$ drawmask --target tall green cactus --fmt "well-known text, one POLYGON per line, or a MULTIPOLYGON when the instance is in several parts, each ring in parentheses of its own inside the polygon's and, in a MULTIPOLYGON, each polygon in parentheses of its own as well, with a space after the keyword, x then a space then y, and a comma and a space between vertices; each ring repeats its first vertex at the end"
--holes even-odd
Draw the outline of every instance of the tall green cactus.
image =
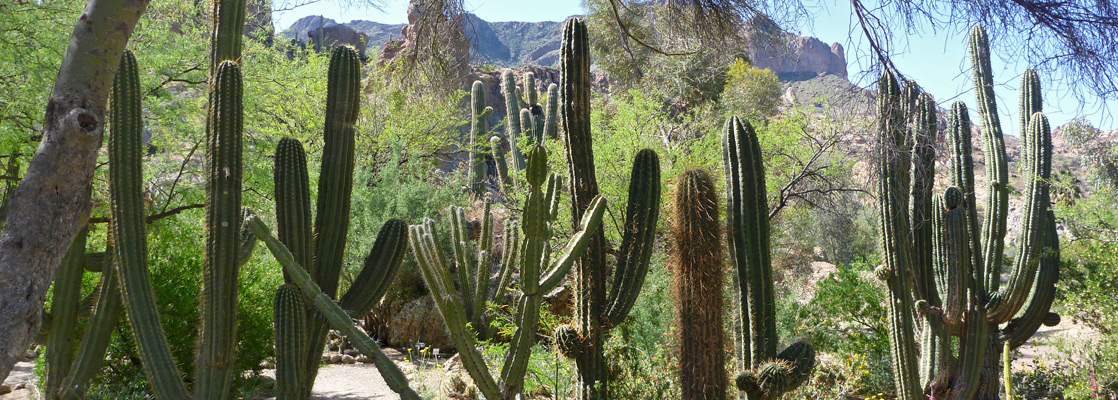
MULTIPOLYGON (((126 308, 129 323, 132 329, 148 380, 159 399, 186 399, 190 397, 183 382, 182 376, 170 352, 165 333, 160 324, 148 269, 148 254, 145 224, 142 179, 142 126, 139 81, 135 59, 130 52, 125 51, 117 78, 114 82, 114 103, 111 107, 111 123, 114 128, 108 143, 109 163, 110 207, 112 217, 113 257, 116 261, 122 294, 126 308)), ((236 64, 223 63, 218 74, 240 74, 236 64)), ((220 78, 214 82, 228 81, 220 78)))
POLYGON ((680 343, 679 364, 682 399, 725 399, 727 382, 725 367, 724 335, 722 314, 723 306, 723 266, 718 196, 710 173, 701 169, 692 169, 685 172, 677 184, 671 221, 672 247, 670 264, 673 274, 672 290, 676 304, 680 343))
POLYGON ((46 351, 46 384, 43 389, 45 393, 57 393, 61 386, 63 380, 69 373, 74 354, 74 347, 77 337, 76 323, 79 305, 81 301, 81 283, 84 270, 83 266, 88 228, 84 226, 76 235, 74 240, 63 259, 63 261, 56 274, 52 291, 52 299, 50 329, 46 351))
POLYGON ((492 136, 490 139, 490 149, 494 159, 498 178, 498 183, 501 190, 506 190, 513 184, 509 172, 507 158, 503 146, 504 141, 498 136, 492 136))
POLYGON ((207 149, 206 158, 207 190, 205 257, 201 295, 201 323, 195 371, 195 391, 198 398, 222 398, 228 396, 232 381, 233 355, 236 344, 236 315, 239 265, 238 258, 240 240, 242 170, 241 141, 243 117, 241 70, 232 60, 220 63, 213 82, 209 104, 210 112, 206 134, 207 149))
MULTIPOLYGON (((311 235, 308 211, 309 200, 306 161, 301 143, 296 139, 285 138, 277 145, 275 174, 277 206, 277 219, 280 235, 280 242, 301 268, 301 262, 311 263, 311 235)), ((281 303, 278 293, 274 311, 278 316, 276 334, 277 351, 287 355, 277 359, 277 368, 289 372, 279 384, 286 398, 309 398, 322 349, 321 345, 311 347, 316 334, 326 333, 321 321, 315 320, 321 311, 312 310, 303 318, 286 315, 294 308, 288 299, 281 303), (297 375, 299 382, 290 381, 297 375), (300 356, 292 355, 301 352, 300 356)), ((356 319, 369 311, 385 294, 406 252, 406 222, 393 218, 383 225, 358 275, 339 301, 337 306, 356 319)), ((296 283, 288 267, 284 271, 288 285, 296 283)), ((339 179, 324 175, 321 179, 339 179)))
POLYGON ((522 220, 523 242, 516 242, 515 227, 506 224, 506 237, 513 240, 505 243, 506 252, 519 247, 519 259, 506 258, 507 264, 501 268, 511 268, 510 264, 515 263, 519 269, 521 294, 516 313, 517 329, 509 346, 500 377, 500 384, 494 379, 477 347, 474 334, 468 330, 468 324, 474 324, 475 331, 482 332, 475 319, 485 305, 479 304, 488 288, 490 247, 492 243, 491 217, 487 203, 476 263, 466 257, 463 209, 451 207, 454 266, 458 271, 457 289, 446 257, 440 249, 434 221, 428 218, 421 224, 410 226, 409 242, 425 281, 446 324, 464 365, 480 391, 487 399, 515 399, 521 396, 531 350, 536 340, 542 296, 558 286, 575 261, 585 250, 593 233, 599 228, 605 208, 605 201, 597 196, 581 222, 580 229, 553 261, 548 243, 551 233, 550 199, 545 198, 543 187, 547 175, 546 152, 542 147, 536 146, 530 151, 527 170, 529 189, 522 220))
POLYGON ((776 316, 771 259, 769 211, 763 160, 757 135, 749 123, 738 117, 731 117, 725 124, 723 132, 723 148, 724 170, 726 174, 728 238, 731 258, 735 265, 737 276, 742 337, 737 341, 740 345, 737 385, 750 400, 779 398, 786 392, 794 389, 806 380, 815 364, 814 348, 806 341, 800 340, 777 353, 779 341, 776 328, 776 316))
POLYGON ((276 353, 276 400, 298 399, 301 395, 306 363, 304 359, 307 355, 306 323, 305 319, 306 307, 302 298, 302 293, 298 287, 290 283, 281 286, 276 293, 273 305, 274 309, 274 342, 276 353))
POLYGON ((469 168, 468 181, 470 190, 477 196, 482 196, 485 191, 485 182, 488 177, 486 170, 486 161, 488 157, 487 147, 483 144, 489 129, 487 119, 492 113, 492 108, 486 106, 484 86, 481 81, 474 81, 471 90, 471 124, 469 140, 469 168))
POLYGON ((506 69, 502 72, 501 81, 502 92, 505 98, 506 110, 506 136, 512 156, 512 166, 515 171, 522 171, 525 167, 525 160, 518 147, 519 139, 521 132, 522 122, 520 118, 520 104, 519 93, 516 86, 514 72, 510 69, 506 69))
MULTIPOLYGON (((607 289, 609 266, 605 258, 608 253, 604 232, 598 231, 592 235, 586 252, 577 264, 575 284, 576 327, 559 327, 563 332, 576 333, 563 336, 576 342, 561 344, 562 348, 570 349, 567 355, 575 359, 580 379, 579 399, 609 398, 606 362, 603 356, 603 341, 609 329, 622 323, 635 302, 648 270, 659 213, 660 195, 660 170, 658 157, 654 151, 645 149, 637 152, 632 169, 621 243, 613 270, 613 285, 607 289)), ((582 19, 572 18, 565 23, 561 48, 561 113, 569 171, 573 222, 578 223, 598 194, 598 186, 595 172, 590 124, 590 95, 589 48, 586 24, 582 19)))
MULTIPOLYGON (((101 368, 106 350, 110 342, 112 331, 118 324, 121 305, 121 299, 116 271, 111 257, 105 257, 102 261, 102 275, 97 287, 94 310, 89 319, 81 344, 67 375, 58 392, 46 392, 48 398, 58 398, 70 400, 84 399, 90 381, 101 368)), ((112 245, 113 240, 110 236, 106 253, 113 254, 112 245)))
POLYGON ((878 199, 881 210, 882 248, 886 262, 878 274, 889 284, 891 302, 890 333, 897 390, 900 398, 971 399, 990 400, 999 398, 999 364, 1004 346, 1019 347, 1043 324, 1058 324, 1059 316, 1049 311, 1058 277, 1058 244, 1048 191, 1052 155, 1051 128, 1041 111, 1039 77, 1031 69, 1022 76, 1021 111, 1022 115, 1023 173, 1027 187, 1017 255, 1005 285, 1001 287, 1009 188, 1006 154, 992 88, 988 42, 983 28, 975 27, 970 34, 970 47, 987 169, 988 193, 983 224, 979 226, 971 143, 971 128, 965 104, 953 103, 947 129, 951 168, 949 188, 942 196, 934 196, 929 210, 926 201, 932 190, 934 155, 930 145, 934 134, 931 100, 909 112, 913 130, 896 123, 906 118, 891 95, 897 88, 891 73, 883 74, 879 87, 880 146, 878 199), (920 330, 922 350, 918 358, 912 343, 920 330), (959 338, 958 353, 953 350, 952 337, 959 338), (913 329, 913 317, 924 329, 913 329), (905 212, 910 198, 911 194, 911 212, 905 212), (913 173, 910 189, 907 174, 913 173), (913 307, 920 315, 911 315, 913 307), (919 375, 913 366, 920 365, 919 375))
POLYGON ((546 104, 544 109, 545 117, 544 122, 544 126, 541 132, 544 138, 556 139, 558 135, 558 118, 559 92, 558 85, 554 84, 548 86, 546 104))
MULTIPOLYGON (((354 325, 349 314, 326 294, 313 280, 311 276, 300 266, 286 246, 272 235, 265 224, 257 216, 251 216, 245 223, 255 236, 265 244, 295 285, 302 290, 303 300, 308 300, 326 321, 333 327, 346 335, 357 349, 372 360, 388 386, 404 400, 420 400, 419 396, 409 385, 406 377, 399 367, 382 352, 376 342, 354 325)), ((309 388, 302 391, 309 392, 309 388)))

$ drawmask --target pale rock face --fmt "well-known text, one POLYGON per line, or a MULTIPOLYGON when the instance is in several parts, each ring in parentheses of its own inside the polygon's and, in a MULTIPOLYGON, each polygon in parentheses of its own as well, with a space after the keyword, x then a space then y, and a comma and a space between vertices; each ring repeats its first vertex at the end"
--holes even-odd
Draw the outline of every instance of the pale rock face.
POLYGON ((794 80, 809 79, 816 76, 831 74, 847 79, 847 66, 842 45, 838 43, 828 45, 817 38, 796 36, 789 33, 775 35, 750 34, 745 52, 756 67, 769 69, 785 80, 794 80))
POLYGON ((368 42, 368 35, 362 32, 357 31, 345 25, 332 25, 327 27, 322 28, 321 32, 324 39, 318 38, 320 29, 315 29, 308 31, 309 42, 314 44, 327 51, 337 46, 344 45, 348 45, 354 47, 363 59, 366 55, 366 49, 368 42))

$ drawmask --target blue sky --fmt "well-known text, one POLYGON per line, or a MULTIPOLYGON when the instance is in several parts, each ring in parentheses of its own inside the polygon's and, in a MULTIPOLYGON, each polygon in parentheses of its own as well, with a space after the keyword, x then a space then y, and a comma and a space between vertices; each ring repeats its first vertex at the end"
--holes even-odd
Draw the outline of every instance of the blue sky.
MULTIPOLYGON (((937 99, 942 108, 948 108, 953 100, 964 100, 975 113, 972 83, 966 52, 966 31, 931 31, 926 29, 894 44, 899 54, 894 55, 893 62, 908 77, 913 78, 937 99)), ((859 31, 849 29, 858 22, 851 19, 848 1, 833 1, 809 10, 815 17, 797 27, 785 27, 801 35, 818 37, 826 43, 839 42, 845 47, 850 81, 864 87, 872 87, 876 76, 863 73, 872 61, 867 55, 868 46, 859 31)), ((580 0, 467 0, 466 9, 489 21, 559 21, 567 16, 584 13, 580 0)), ((1066 86, 1054 81, 1057 77, 1041 76, 1044 93, 1044 110, 1054 125, 1058 126, 1080 115, 1085 115, 1095 126, 1105 130, 1118 128, 1112 113, 1118 109, 1118 100, 1100 104, 1090 93, 1085 96, 1086 102, 1082 104, 1066 86), (1113 111, 1101 112, 1102 107, 1113 111)), ((407 0, 385 0, 381 9, 364 6, 342 7, 339 0, 321 0, 315 3, 274 14, 277 29, 284 29, 296 20, 307 15, 322 15, 343 22, 359 19, 388 23, 405 23, 407 0)), ((1017 135, 1016 128, 1017 91, 1021 72, 1029 66, 1019 57, 995 54, 993 65, 995 81, 1003 84, 996 91, 1003 127, 1007 134, 1017 135)))

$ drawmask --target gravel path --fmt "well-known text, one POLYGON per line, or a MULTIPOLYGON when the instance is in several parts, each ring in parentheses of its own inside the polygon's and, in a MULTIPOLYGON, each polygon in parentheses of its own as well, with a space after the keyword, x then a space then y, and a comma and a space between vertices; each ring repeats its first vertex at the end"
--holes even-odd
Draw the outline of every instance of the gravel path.
POLYGON ((36 400, 40 398, 36 385, 37 378, 33 373, 35 365, 34 361, 21 361, 15 365, 8 377, 4 380, 3 385, 13 390, 11 393, 0 395, 0 399, 5 400, 36 400))

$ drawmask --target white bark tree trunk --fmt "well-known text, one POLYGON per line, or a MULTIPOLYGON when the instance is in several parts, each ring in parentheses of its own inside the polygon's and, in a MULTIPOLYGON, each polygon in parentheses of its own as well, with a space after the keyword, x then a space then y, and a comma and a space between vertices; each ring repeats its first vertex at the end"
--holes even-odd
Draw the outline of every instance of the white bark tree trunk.
POLYGON ((79 228, 87 223, 91 206, 91 182, 104 130, 106 104, 120 57, 137 22, 150 0, 89 0, 73 31, 45 112, 44 134, 23 178, 11 198, 8 218, 0 239, 0 382, 5 378, 39 332, 45 296, 62 257, 79 228))

